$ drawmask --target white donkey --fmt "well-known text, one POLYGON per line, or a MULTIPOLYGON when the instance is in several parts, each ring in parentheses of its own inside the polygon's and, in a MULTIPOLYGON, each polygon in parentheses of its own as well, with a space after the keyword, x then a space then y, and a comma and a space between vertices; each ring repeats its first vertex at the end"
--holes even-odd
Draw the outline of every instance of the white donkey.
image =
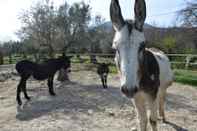
POLYGON ((136 107, 139 123, 139 127, 140 131, 146 131, 148 122, 147 115, 146 103, 148 103, 150 110, 150 115, 149 119, 153 131, 157 131, 157 99, 159 104, 159 113, 161 117, 165 120, 164 107, 164 102, 166 93, 166 89, 172 84, 173 80, 173 74, 171 69, 169 60, 164 53, 156 49, 146 49, 146 41, 144 36, 143 27, 146 16, 146 6, 144 0, 135 0, 135 21, 125 21, 122 16, 120 6, 118 0, 111 0, 110 11, 111 20, 113 24, 113 27, 115 31, 115 36, 113 42, 113 47, 116 51, 115 59, 117 67, 121 75, 120 82, 121 80, 121 90, 128 98, 133 98, 135 107, 136 107))

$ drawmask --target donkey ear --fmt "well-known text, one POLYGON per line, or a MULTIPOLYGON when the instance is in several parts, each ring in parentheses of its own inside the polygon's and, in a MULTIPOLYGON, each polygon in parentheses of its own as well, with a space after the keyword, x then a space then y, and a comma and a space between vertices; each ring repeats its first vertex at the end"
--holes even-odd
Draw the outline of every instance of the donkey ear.
POLYGON ((121 29, 125 24, 125 22, 122 15, 121 10, 119 3, 119 1, 117 0, 111 0, 110 9, 110 15, 113 26, 113 29, 114 27, 115 31, 117 31, 121 30, 121 29))
POLYGON ((143 26, 146 18, 146 7, 145 0, 135 0, 135 6, 134 10, 135 14, 135 26, 138 30, 142 31, 143 30, 143 26))

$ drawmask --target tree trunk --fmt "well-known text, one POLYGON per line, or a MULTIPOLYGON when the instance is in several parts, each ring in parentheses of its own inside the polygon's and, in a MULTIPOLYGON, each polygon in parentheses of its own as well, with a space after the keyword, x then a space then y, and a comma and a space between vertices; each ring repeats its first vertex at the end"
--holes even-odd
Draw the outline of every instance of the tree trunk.
POLYGON ((26 53, 23 53, 23 59, 27 59, 27 57, 26 53))
MULTIPOLYGON (((58 75, 57 80, 62 82, 65 81, 69 81, 68 72, 68 70, 62 69, 60 69, 58 75)), ((62 57, 66 57, 66 55, 64 51, 62 53, 62 57)))
POLYGON ((4 63, 3 59, 3 55, 0 51, 0 65, 3 65, 3 61, 4 63))
POLYGON ((67 70, 64 69, 60 69, 59 73, 58 74, 57 80, 62 82, 65 81, 69 81, 68 73, 67 70))
POLYGON ((80 63, 83 63, 83 61, 80 55, 78 53, 76 56, 80 63))
POLYGON ((98 63, 97 62, 96 56, 91 54, 90 57, 90 62, 94 64, 98 63))
POLYGON ((35 53, 34 56, 33 54, 35 62, 37 62, 38 63, 40 59, 39 54, 35 53))

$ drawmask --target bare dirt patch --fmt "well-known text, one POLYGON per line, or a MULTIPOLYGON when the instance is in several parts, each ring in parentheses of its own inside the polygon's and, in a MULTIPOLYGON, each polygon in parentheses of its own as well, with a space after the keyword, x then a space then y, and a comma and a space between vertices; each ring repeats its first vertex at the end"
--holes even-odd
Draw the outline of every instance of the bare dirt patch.
MULTIPOLYGON (((131 101, 122 95, 119 89, 119 81, 117 76, 110 74, 109 79, 109 89, 103 89, 102 87, 99 78, 95 72, 89 71, 77 71, 70 74, 71 82, 60 83, 55 80, 55 91, 57 95, 54 97, 50 96, 45 82, 40 82, 32 80, 29 80, 27 84, 28 93, 32 98, 30 102, 26 102, 24 98, 22 99, 24 104, 22 108, 17 108, 15 97, 16 89, 19 77, 15 77, 4 82, 0 82, 0 131, 32 131, 36 130, 41 131, 114 131, 131 131, 132 128, 136 127, 136 114, 131 101)), ((175 83, 168 90, 166 113, 167 123, 163 123, 159 121, 159 131, 197 131, 197 89, 190 86, 175 83)))

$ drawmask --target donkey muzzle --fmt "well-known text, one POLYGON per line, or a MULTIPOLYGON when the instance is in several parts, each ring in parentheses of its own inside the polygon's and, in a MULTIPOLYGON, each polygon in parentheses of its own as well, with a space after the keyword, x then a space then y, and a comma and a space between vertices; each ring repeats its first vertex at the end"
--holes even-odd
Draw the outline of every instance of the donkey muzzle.
POLYGON ((123 85, 122 87, 121 85, 121 90, 124 95, 125 95, 129 98, 133 98, 136 93, 137 93, 138 89, 136 86, 129 88, 127 86, 123 85))

